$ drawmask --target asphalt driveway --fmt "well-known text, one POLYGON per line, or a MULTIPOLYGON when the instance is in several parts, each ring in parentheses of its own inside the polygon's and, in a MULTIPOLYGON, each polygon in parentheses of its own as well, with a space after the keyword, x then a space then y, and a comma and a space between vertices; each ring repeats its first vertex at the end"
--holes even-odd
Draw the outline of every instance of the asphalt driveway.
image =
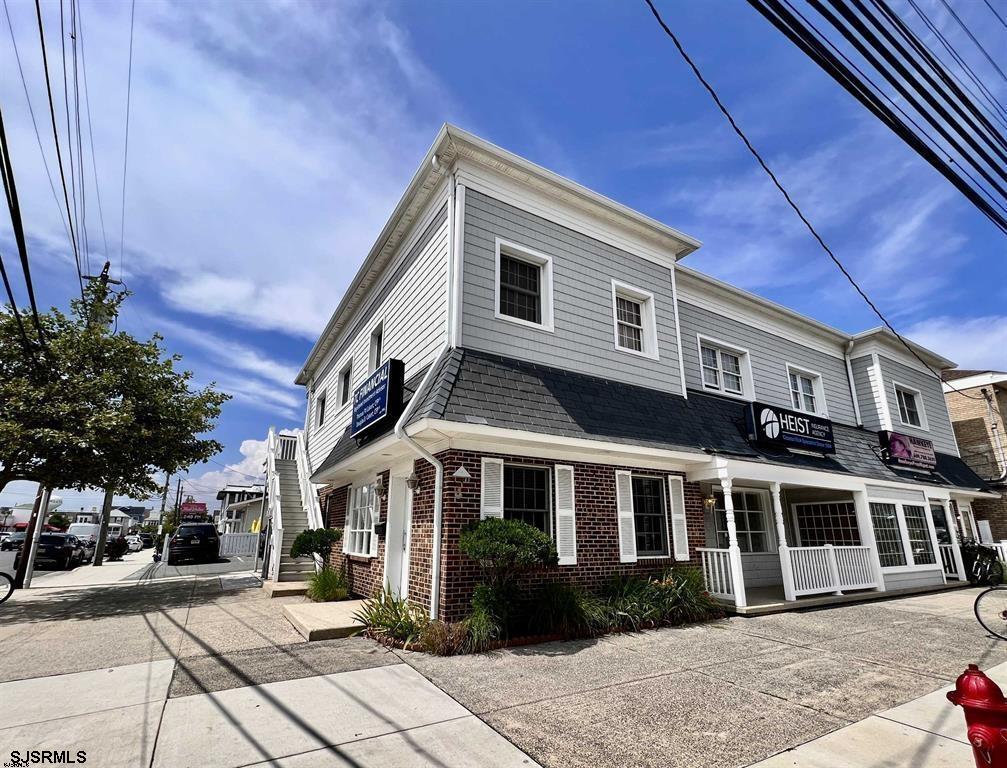
POLYGON ((506 650, 483 655, 443 658, 400 652, 404 660, 544 766, 736 766, 747 765, 948 685, 971 661, 987 667, 1007 661, 1007 644, 986 636, 971 614, 976 590, 968 589, 903 599, 752 618, 734 617, 709 624, 506 650))

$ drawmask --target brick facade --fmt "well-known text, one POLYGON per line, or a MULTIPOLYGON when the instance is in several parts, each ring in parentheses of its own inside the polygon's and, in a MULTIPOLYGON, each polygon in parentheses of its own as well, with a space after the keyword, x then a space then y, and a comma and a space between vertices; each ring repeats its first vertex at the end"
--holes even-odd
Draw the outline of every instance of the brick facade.
MULTIPOLYGON (((696 548, 706 546, 702 495, 699 484, 684 482, 686 515, 691 561, 687 563, 669 558, 642 559, 634 564, 620 563, 615 490, 615 470, 624 469, 644 474, 666 476, 671 473, 629 467, 549 460, 509 455, 450 450, 437 454, 445 467, 439 612, 444 620, 458 620, 468 614, 472 591, 479 580, 479 568, 459 551, 458 542, 463 527, 480 519, 481 457, 487 455, 527 465, 550 467, 558 463, 574 466, 577 540, 577 565, 556 567, 531 576, 529 584, 558 579, 594 590, 613 574, 649 574, 671 565, 700 565, 696 548), (454 478, 455 471, 463 465, 472 478, 465 483, 454 478)), ((419 483, 413 495, 410 531, 410 558, 409 597, 418 605, 429 607, 435 471, 426 461, 416 461, 413 467, 419 483)), ((336 567, 346 566, 353 594, 368 597, 381 587, 384 563, 384 537, 380 537, 377 558, 348 557, 335 551, 329 561, 336 567)), ((321 497, 331 525, 342 527, 348 498, 347 487, 324 489, 321 497)), ((665 509, 669 511, 668 484, 664 482, 665 509)), ((388 520, 382 508, 379 520, 388 520)))

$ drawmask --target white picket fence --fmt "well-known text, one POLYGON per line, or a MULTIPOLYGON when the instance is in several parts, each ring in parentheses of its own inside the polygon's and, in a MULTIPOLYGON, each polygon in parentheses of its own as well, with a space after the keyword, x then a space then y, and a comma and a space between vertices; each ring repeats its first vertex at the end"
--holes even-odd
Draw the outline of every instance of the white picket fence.
POLYGON ((231 556, 254 556, 259 538, 258 533, 225 533, 220 536, 220 545, 219 554, 224 557, 231 556))
POLYGON ((795 596, 855 589, 866 589, 876 586, 876 579, 872 565, 869 546, 841 546, 825 545, 816 547, 791 547, 786 550, 793 581, 795 596))

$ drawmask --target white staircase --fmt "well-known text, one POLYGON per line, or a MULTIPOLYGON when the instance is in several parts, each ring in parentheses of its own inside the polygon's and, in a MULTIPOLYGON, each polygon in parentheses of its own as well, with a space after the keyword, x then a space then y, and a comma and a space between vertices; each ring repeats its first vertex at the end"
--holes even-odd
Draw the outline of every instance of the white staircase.
POLYGON ((294 558, 290 556, 291 547, 298 534, 305 530, 319 528, 322 524, 316 489, 308 479, 310 472, 302 435, 278 435, 271 428, 267 444, 267 500, 271 530, 271 550, 268 577, 276 582, 305 581, 321 563, 309 557, 294 558))

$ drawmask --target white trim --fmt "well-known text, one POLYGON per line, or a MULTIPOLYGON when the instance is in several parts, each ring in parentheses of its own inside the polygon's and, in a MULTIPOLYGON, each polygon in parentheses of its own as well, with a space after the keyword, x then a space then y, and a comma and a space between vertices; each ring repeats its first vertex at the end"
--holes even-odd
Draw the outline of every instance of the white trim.
POLYGON ((879 349, 888 354, 887 350, 907 361, 906 364, 932 375, 946 369, 955 368, 957 364, 933 351, 903 336, 906 343, 916 354, 928 361, 924 364, 913 354, 906 350, 906 346, 895 335, 892 331, 882 325, 856 334, 851 337, 858 345, 879 349))
POLYGON ((947 381, 942 384, 943 391, 946 393, 952 393, 985 386, 993 386, 1007 383, 1007 373, 992 371, 987 371, 969 376, 947 381))
POLYGON ((495 318, 533 329, 552 333, 554 329, 553 296, 553 262, 552 257, 514 242, 497 237, 495 241, 494 313, 495 318), (500 269, 502 252, 509 257, 540 268, 540 307, 541 323, 536 323, 500 313, 500 269))
MULTIPOLYGON (((697 333, 697 347, 700 381, 702 389, 744 401, 754 401, 754 379, 751 367, 751 357, 748 350, 735 344, 724 342, 712 337, 697 333), (728 391, 723 387, 723 370, 719 368, 718 387, 714 388, 707 384, 703 375, 703 358, 702 349, 704 345, 722 351, 738 356, 740 360, 740 373, 742 380, 742 390, 741 394, 728 391)), ((718 353, 718 367, 720 362, 718 353)))
MULTIPOLYGON (((766 524, 765 531, 767 549, 754 552, 740 552, 742 558, 749 555, 760 556, 773 555, 777 554, 779 544, 776 540, 775 524, 773 518, 775 514, 773 508, 769 490, 762 488, 736 485, 732 483, 730 493, 753 493, 763 498, 763 510, 739 510, 747 512, 753 511, 762 513, 766 524)), ((724 488, 715 486, 711 489, 714 499, 719 492, 722 496, 725 492, 724 488)), ((717 522, 715 517, 713 523, 714 536, 717 536, 717 522)), ((734 507, 735 518, 737 518, 738 507, 734 507)), ((751 534, 751 529, 745 528, 746 533, 751 534)), ((718 539, 715 546, 720 547, 718 539)), ((712 512, 716 515, 716 506, 712 512)))
POLYGON ((679 317, 676 265, 673 265, 670 269, 675 329, 678 359, 682 394, 683 398, 688 399, 685 371, 684 356, 682 345, 681 325, 679 317))
POLYGON ((449 287, 450 296, 449 301, 453 302, 454 310, 453 323, 449 333, 450 346, 459 347, 463 342, 463 330, 464 326, 462 320, 463 308, 464 264, 464 244, 466 187, 455 180, 454 213, 454 228, 452 234, 453 239, 449 244, 449 251, 453 253, 454 264, 452 283, 449 287))
MULTIPOLYGON (((380 501, 374 489, 377 477, 373 475, 367 479, 352 485, 347 494, 347 506, 346 523, 344 533, 344 552, 347 556, 372 559, 376 556, 376 541, 375 526, 380 515, 380 501), (353 519, 353 515, 356 508, 354 498, 359 490, 371 486, 372 501, 370 509, 370 520, 371 524, 367 552, 354 552, 349 549, 350 540, 349 533, 353 529, 350 524, 353 519)), ((355 530, 366 530, 362 527, 355 530)))
POLYGON ((836 505, 841 504, 849 504, 853 509, 858 535, 861 541, 860 546, 867 546, 864 542, 863 532, 860 531, 860 522, 856 512, 856 504, 855 499, 851 494, 851 498, 816 501, 790 502, 790 515, 797 547, 803 546, 798 521, 797 508, 803 506, 812 506, 832 504, 836 505))
POLYGON ((384 317, 378 316, 371 324, 367 335, 368 341, 368 375, 373 372, 380 366, 381 362, 380 357, 385 351, 385 345, 386 339, 384 317), (379 354, 375 356, 375 335, 379 330, 381 340, 379 354))
POLYGON ((554 464, 553 469, 553 481, 552 486, 556 497, 553 512, 555 519, 553 523, 554 538, 559 556, 558 565, 577 565, 576 508, 576 483, 574 466, 566 464, 554 464), (570 517, 573 555, 564 557, 560 551, 560 545, 561 517, 570 517), (568 508, 561 505, 560 492, 560 480, 558 475, 562 472, 569 472, 570 492, 570 504, 568 508))
POLYGON ((878 353, 871 353, 872 363, 868 378, 871 384, 872 391, 878 410, 882 429, 893 430, 893 423, 890 408, 885 390, 883 374, 878 353))
POLYGON ((337 393, 337 404, 338 412, 342 412, 345 408, 349 406, 352 400, 353 388, 354 359, 351 353, 337 369, 336 391, 337 393), (348 371, 350 376, 345 376, 348 371))
POLYGON ((829 418, 829 414, 824 385, 824 377, 819 373, 804 367, 785 361, 787 391, 791 393, 791 403, 793 405, 792 390, 789 378, 792 373, 799 376, 803 376, 811 379, 814 391, 814 395, 816 402, 816 411, 810 412, 801 407, 792 409, 805 413, 810 413, 825 418, 829 418))
POLYGON ((899 421, 902 426, 924 431, 930 431, 923 400, 922 392, 918 388, 903 384, 893 379, 892 382, 893 391, 899 412, 899 421), (899 390, 913 395, 916 402, 917 411, 920 419, 920 424, 916 425, 903 421, 901 413, 902 409, 899 400, 898 394, 899 390))
POLYGON ((656 322, 656 310, 654 294, 618 280, 612 278, 611 283, 612 310, 614 345, 616 351, 655 360, 659 360, 659 349, 656 322), (619 297, 638 303, 641 309, 641 332, 642 350, 634 350, 620 345, 619 338, 619 322, 617 308, 617 301, 619 297))
MULTIPOLYGON (((313 405, 310 410, 311 414, 312 430, 317 431, 323 426, 325 418, 330 415, 324 411, 328 411, 327 394, 327 386, 318 393, 314 395, 313 405), (322 411, 322 418, 319 418, 319 404, 324 404, 322 411)), ((340 410, 337 403, 337 412, 340 410)))

